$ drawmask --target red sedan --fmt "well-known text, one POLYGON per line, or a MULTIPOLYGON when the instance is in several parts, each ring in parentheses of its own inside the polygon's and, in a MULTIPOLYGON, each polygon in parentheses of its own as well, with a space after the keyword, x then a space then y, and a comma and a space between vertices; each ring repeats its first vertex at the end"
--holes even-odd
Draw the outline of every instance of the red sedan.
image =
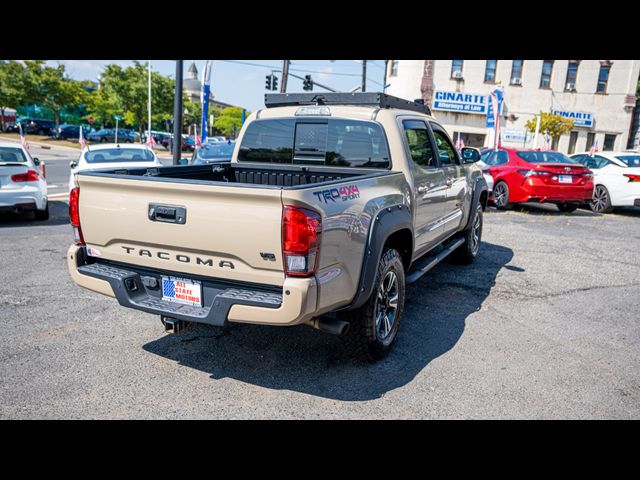
POLYGON ((484 163, 488 165, 490 173, 494 180, 493 199, 497 209, 506 209, 517 203, 530 202, 541 202, 556 203, 560 212, 572 212, 582 204, 587 204, 591 201, 594 187, 592 171, 560 152, 503 148, 498 150, 485 152, 483 156, 484 163))

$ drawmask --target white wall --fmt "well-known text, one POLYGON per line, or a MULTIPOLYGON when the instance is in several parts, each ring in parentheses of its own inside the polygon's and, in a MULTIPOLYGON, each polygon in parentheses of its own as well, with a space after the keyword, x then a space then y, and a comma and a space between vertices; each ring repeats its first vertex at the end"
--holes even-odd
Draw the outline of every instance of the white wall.
MULTIPOLYGON (((568 60, 554 60, 550 89, 539 88, 543 60, 525 60, 522 75, 522 86, 509 85, 511 74, 512 60, 498 60, 496 80, 501 81, 505 92, 504 115, 514 114, 517 118, 514 122, 503 119, 502 128, 524 129, 526 122, 540 112, 558 109, 593 113, 595 120, 594 129, 574 127, 579 132, 575 151, 589 150, 590 145, 586 145, 587 132, 594 131, 602 150, 605 134, 616 134, 615 149, 625 149, 627 142, 632 115, 632 110, 625 110, 625 103, 630 103, 628 96, 634 97, 640 70, 640 60, 612 60, 606 94, 595 94, 600 66, 600 60, 582 60, 579 65, 576 83, 576 93, 564 92, 568 60)), ((463 66, 463 81, 451 79, 451 60, 434 60, 434 86, 436 90, 456 91, 480 94, 487 94, 496 86, 484 82, 486 60, 465 60, 463 66)), ((425 60, 399 60, 397 76, 388 77, 387 93, 408 99, 415 99, 421 96, 420 88, 425 60)), ((483 115, 434 111, 434 115, 441 121, 451 134, 456 131, 488 134, 488 130, 484 126, 485 119, 483 115)), ((567 153, 569 145, 569 133, 560 138, 558 149, 567 153)), ((521 142, 511 146, 522 146, 521 142)))

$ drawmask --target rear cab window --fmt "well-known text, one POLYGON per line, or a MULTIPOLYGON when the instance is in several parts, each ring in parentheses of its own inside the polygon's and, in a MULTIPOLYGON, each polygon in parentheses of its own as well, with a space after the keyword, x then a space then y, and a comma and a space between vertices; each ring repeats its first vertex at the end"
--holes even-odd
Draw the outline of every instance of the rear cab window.
POLYGON ((391 163, 387 141, 381 126, 376 122, 333 118, 316 118, 300 117, 256 120, 249 125, 242 139, 238 153, 238 162, 249 162, 348 167, 360 168, 390 169, 391 163))

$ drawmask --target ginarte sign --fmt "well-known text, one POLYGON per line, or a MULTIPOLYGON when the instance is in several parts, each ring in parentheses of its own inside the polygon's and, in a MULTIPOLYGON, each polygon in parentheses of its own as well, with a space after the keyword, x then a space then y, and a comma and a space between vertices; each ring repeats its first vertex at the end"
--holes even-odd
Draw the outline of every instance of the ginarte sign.
POLYGON ((467 113, 486 115, 488 110, 488 95, 475 94, 467 93, 436 90, 434 95, 433 110, 467 113))
POLYGON ((577 112, 561 110, 553 110, 551 114, 558 115, 563 117, 568 118, 574 121, 574 126, 579 127, 593 127, 594 122, 594 118, 592 113, 582 112, 577 112))

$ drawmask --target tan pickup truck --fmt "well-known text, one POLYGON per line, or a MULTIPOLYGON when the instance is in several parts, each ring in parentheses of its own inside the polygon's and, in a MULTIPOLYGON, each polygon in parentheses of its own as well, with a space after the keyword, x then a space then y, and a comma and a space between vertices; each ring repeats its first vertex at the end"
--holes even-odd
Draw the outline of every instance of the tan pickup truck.
POLYGON ((70 215, 76 241, 68 250, 68 268, 77 285, 116 298, 121 305, 160 315, 167 331, 177 331, 192 321, 218 326, 233 322, 289 326, 304 324, 342 336, 355 354, 374 360, 382 358, 394 344, 403 312, 406 284, 416 280, 450 253, 461 262, 471 263, 479 251, 487 189, 481 170, 474 164, 480 155, 477 149, 465 148, 458 152, 442 126, 433 118, 425 105, 378 93, 332 94, 266 94, 265 108, 252 114, 242 128, 231 161, 218 164, 116 169, 78 173, 70 198, 70 215))

